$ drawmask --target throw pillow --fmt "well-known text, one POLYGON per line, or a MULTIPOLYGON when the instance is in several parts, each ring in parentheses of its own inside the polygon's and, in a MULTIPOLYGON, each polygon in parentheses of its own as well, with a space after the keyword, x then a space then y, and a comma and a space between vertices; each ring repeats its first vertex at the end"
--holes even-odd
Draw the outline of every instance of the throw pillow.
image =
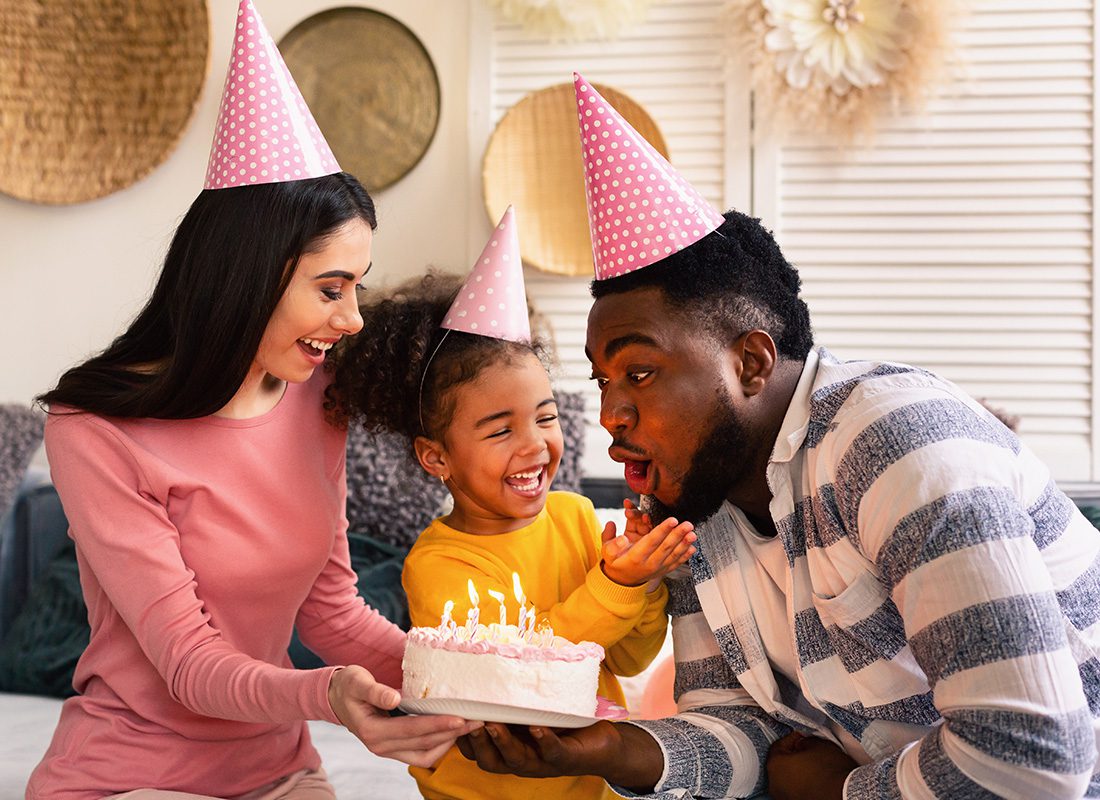
POLYGON ((0 691, 64 697, 75 694, 72 684, 73 670, 90 637, 86 608, 81 590, 74 545, 70 540, 56 553, 46 570, 35 583, 25 603, 0 645, 0 691))
POLYGON ((29 464, 42 439, 44 423, 43 415, 30 407, 14 404, 0 404, 0 518, 8 511, 29 464))

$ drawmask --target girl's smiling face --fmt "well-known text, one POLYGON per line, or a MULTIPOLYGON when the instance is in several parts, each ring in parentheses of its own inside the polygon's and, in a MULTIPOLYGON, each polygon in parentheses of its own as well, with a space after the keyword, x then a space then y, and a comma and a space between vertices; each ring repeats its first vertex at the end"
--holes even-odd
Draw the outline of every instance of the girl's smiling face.
POLYGON ((454 511, 443 520, 452 527, 468 533, 491 534, 513 531, 531 523, 544 507, 549 487, 559 467, 563 449, 563 439, 549 378, 540 360, 532 353, 489 364, 474 380, 453 389, 453 416, 440 442, 417 439, 417 453, 427 472, 444 479, 454 499, 454 511))

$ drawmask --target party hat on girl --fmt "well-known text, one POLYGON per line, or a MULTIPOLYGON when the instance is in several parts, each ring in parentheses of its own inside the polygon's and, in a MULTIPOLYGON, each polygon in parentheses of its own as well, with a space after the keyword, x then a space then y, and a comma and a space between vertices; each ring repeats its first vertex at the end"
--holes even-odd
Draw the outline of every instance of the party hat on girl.
POLYGON ((466 281, 445 316, 441 328, 519 342, 529 342, 531 337, 521 258, 514 210, 510 205, 504 213, 466 281))
POLYGON ((319 177, 339 172, 340 168, 252 1, 240 0, 231 57, 203 189, 218 189, 254 184, 282 182, 319 177))
POLYGON ((588 214, 596 279, 601 280, 618 276, 650 265, 694 243, 718 228, 725 218, 716 210, 578 73, 573 73, 580 131, 588 214))

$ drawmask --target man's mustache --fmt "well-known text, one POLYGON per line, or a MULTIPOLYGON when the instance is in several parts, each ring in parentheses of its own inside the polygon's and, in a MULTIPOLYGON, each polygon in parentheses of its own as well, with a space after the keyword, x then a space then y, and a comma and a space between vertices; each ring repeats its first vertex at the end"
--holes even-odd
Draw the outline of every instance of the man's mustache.
POLYGON ((639 456, 647 456, 646 452, 642 449, 624 440, 613 438, 611 447, 621 449, 639 456))

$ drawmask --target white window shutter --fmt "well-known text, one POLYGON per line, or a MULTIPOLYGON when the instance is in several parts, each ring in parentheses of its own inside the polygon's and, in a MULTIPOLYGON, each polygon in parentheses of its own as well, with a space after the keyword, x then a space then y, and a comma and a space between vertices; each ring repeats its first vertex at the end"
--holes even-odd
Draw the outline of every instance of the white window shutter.
MULTIPOLYGON (((629 95, 644 107, 658 125, 667 142, 672 163, 720 210, 732 184, 743 178, 747 198, 747 176, 727 175, 727 92, 723 70, 724 35, 719 26, 723 0, 667 1, 654 3, 645 21, 613 40, 566 43, 536 39, 518 26, 492 16, 488 71, 491 125, 495 125, 509 108, 529 92, 571 80, 575 70, 593 82, 607 84, 629 95)), ((570 278, 547 274, 528 268, 525 272, 527 290, 540 312, 550 317, 562 365, 554 383, 564 390, 585 392, 589 433, 586 441, 584 467, 587 475, 621 477, 622 469, 605 455, 610 439, 598 425, 599 394, 589 378, 591 368, 583 352, 588 311, 592 302, 587 288, 592 277, 570 278)), ((738 121, 747 135, 747 115, 738 121)))
POLYGON ((817 341, 840 357, 899 360, 931 369, 1021 419, 1020 434, 1062 481, 1093 481, 1098 479, 1094 352, 1093 0, 983 0, 971 4, 958 36, 965 73, 922 112, 886 121, 870 148, 840 148, 806 134, 781 145, 758 141, 753 202, 802 276, 817 341))

